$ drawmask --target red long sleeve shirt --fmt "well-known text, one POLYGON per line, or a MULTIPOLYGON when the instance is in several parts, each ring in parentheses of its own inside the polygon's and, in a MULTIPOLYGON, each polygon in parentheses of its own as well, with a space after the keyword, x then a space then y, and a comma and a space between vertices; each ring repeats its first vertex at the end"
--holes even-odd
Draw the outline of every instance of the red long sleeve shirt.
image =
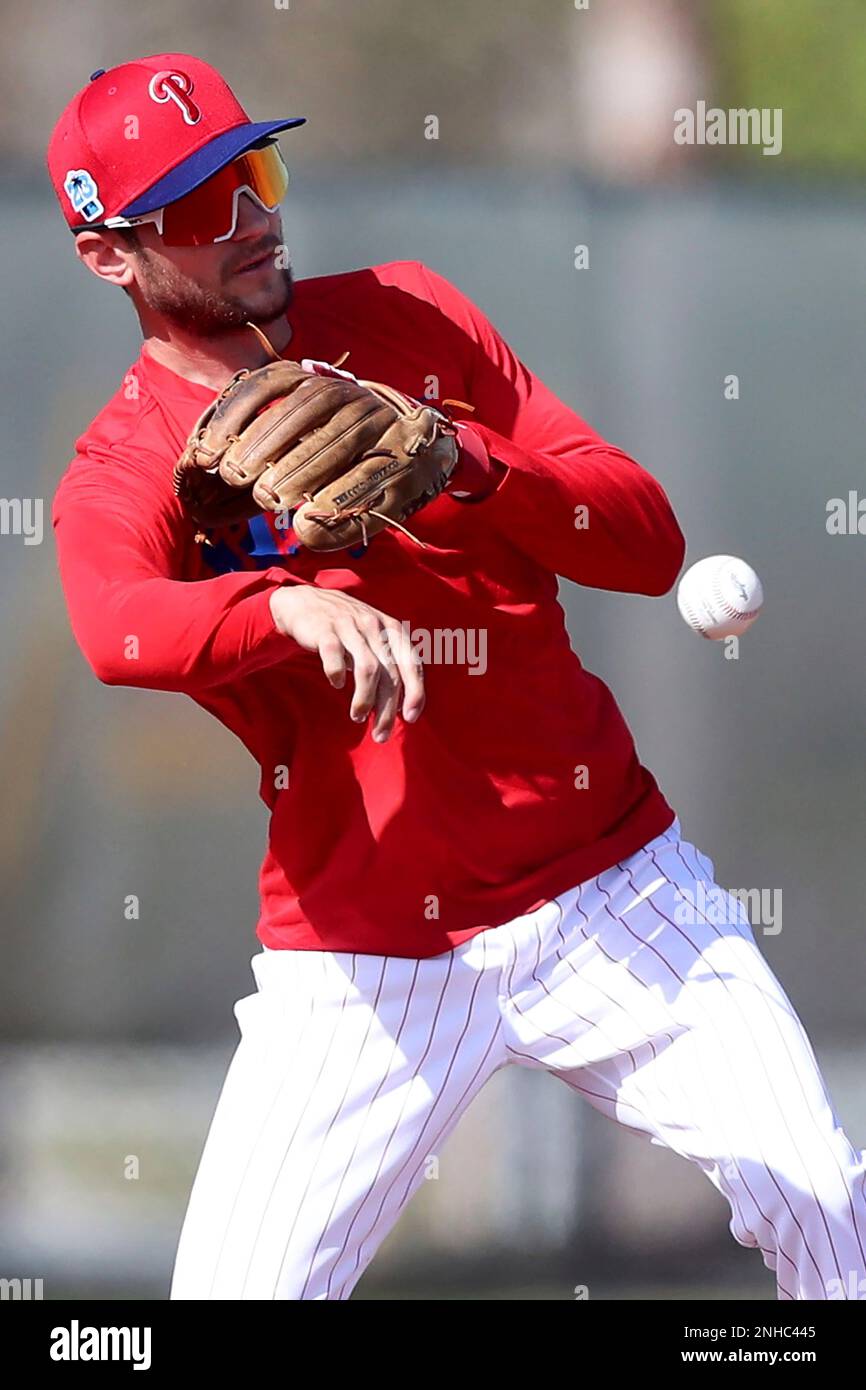
POLYGON ((211 534, 202 545, 172 492, 171 470, 199 413, 216 393, 181 377, 142 351, 110 402, 83 434, 55 496, 53 516, 62 579, 74 633, 94 673, 105 683, 184 692, 235 732, 261 766, 261 794, 272 816, 260 881, 259 939, 268 946, 428 957, 522 913, 616 863, 669 826, 674 814, 638 758, 629 732, 608 687, 584 669, 571 648, 557 596, 557 574, 602 589, 660 594, 671 588, 683 560, 684 542, 660 484, 558 400, 516 356, 482 312, 444 278, 415 261, 298 281, 289 319, 294 333, 284 356, 332 361, 349 348, 347 367, 359 377, 385 381, 416 397, 470 402, 473 415, 457 410, 498 465, 480 490, 477 459, 458 470, 453 486, 476 493, 472 501, 444 494, 411 519, 424 550, 393 529, 378 534, 364 550, 315 556, 264 517, 211 534), (382 745, 348 716, 353 682, 335 691, 323 675, 319 658, 275 631, 268 603, 275 586, 300 583, 344 590, 404 622, 424 661, 427 706, 416 724, 398 723, 382 745))

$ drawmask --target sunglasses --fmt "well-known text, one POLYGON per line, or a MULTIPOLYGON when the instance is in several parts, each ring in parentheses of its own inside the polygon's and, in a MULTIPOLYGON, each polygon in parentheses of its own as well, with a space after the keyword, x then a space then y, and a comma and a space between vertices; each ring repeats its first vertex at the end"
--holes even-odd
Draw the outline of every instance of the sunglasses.
POLYGON ((245 152, 186 195, 159 209, 134 217, 112 217, 99 224, 89 224, 89 228, 135 227, 148 223, 154 223, 164 244, 171 247, 201 246, 230 239, 237 227, 238 201, 241 193, 247 193, 265 212, 273 212, 284 197, 289 183, 289 174, 276 143, 272 142, 245 152))

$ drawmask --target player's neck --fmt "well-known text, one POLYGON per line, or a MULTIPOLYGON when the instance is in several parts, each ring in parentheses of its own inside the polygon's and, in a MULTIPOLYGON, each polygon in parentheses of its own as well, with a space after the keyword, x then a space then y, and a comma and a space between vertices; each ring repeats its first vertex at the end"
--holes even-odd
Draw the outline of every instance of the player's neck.
MULTIPOLYGON (((270 359, 252 329, 243 328, 205 338, 174 327, 154 326, 150 332, 147 324, 143 324, 145 350, 153 359, 189 381, 217 390, 221 389, 227 379, 242 367, 258 367, 270 359)), ((284 316, 260 326, 278 354, 284 351, 292 337, 292 326, 284 316)))

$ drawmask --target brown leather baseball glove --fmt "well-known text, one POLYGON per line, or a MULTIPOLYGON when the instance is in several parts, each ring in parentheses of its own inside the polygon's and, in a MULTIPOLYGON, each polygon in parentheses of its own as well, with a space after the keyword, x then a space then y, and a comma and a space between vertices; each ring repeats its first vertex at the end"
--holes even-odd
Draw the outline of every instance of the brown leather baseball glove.
POLYGON ((441 492, 457 464, 456 427, 442 411, 381 383, 359 380, 322 362, 310 367, 280 359, 259 368, 239 371, 200 416, 174 469, 174 489, 190 516, 202 528, 245 519, 261 511, 295 513, 290 521, 298 540, 313 551, 330 551, 363 543, 390 524, 405 531, 403 522, 441 492))

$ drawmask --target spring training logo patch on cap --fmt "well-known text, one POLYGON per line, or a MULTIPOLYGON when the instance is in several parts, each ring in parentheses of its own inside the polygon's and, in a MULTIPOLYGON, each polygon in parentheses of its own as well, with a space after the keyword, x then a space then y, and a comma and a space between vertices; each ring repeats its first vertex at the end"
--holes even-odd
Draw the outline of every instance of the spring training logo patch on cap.
POLYGON ((104 208, 99 196, 96 182, 86 169, 78 169, 68 171, 64 183, 64 189, 68 196, 74 211, 87 222, 97 221, 103 214, 104 208))
POLYGON ((153 101, 162 104, 170 100, 175 102, 182 112, 185 124, 194 125, 200 121, 202 112, 190 95, 193 89, 193 80, 185 73, 178 70, 163 70, 154 74, 148 85, 148 94, 153 101))

